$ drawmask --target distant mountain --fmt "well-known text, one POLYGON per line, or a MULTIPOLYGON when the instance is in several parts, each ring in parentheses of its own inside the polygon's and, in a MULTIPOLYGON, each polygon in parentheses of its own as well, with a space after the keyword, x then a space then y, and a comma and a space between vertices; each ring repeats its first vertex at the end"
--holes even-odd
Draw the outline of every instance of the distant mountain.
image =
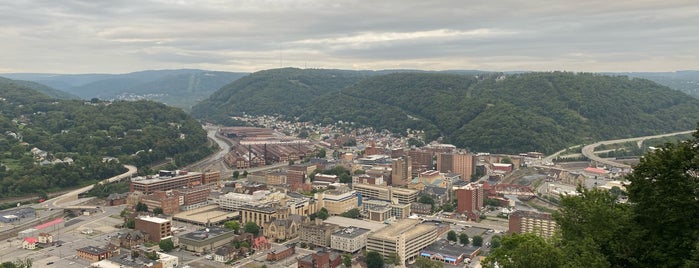
POLYGON ((188 110, 197 102, 207 97, 221 87, 247 74, 245 73, 220 72, 192 69, 179 69, 177 70, 153 70, 122 74, 76 74, 72 75, 56 74, 5 74, 4 76, 12 78, 32 81, 53 87, 71 93, 88 100, 94 98, 109 100, 115 99, 130 100, 146 99, 161 102, 188 110))
POLYGON ((699 71, 695 70, 686 70, 688 71, 664 72, 641 72, 619 73, 613 73, 613 75, 625 75, 631 77, 642 78, 650 80, 662 85, 678 90, 682 91, 696 98, 699 98, 699 71))
POLYGON ((60 99, 78 99, 79 97, 72 94, 49 87, 45 85, 29 81, 21 80, 16 80, 0 77, 0 83, 13 83, 27 87, 37 91, 46 95, 53 98, 60 99))
POLYGON ((548 73, 526 73, 509 75, 493 73, 459 75, 446 72, 393 73, 380 75, 374 72, 363 72, 332 70, 277 69, 253 73, 222 88, 205 101, 193 107, 193 116, 223 123, 228 115, 255 114, 281 114, 299 118, 304 121, 331 123, 340 120, 401 132, 408 128, 425 130, 428 139, 443 137, 444 141, 476 151, 511 153, 531 151, 553 152, 569 145, 598 140, 646 135, 672 131, 693 129, 699 119, 699 101, 679 91, 670 89, 647 80, 591 74, 580 74, 560 72, 548 73))

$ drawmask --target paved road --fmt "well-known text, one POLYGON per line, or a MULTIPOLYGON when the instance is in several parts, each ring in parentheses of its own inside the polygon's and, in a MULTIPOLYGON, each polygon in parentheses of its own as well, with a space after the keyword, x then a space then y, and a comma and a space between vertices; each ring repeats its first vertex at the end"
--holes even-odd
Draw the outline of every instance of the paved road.
MULTIPOLYGON (((86 192, 92 189, 95 185, 91 185, 81 188, 77 189, 52 199, 47 200, 45 203, 51 208, 60 208, 62 203, 73 200, 76 200, 78 195, 86 192)), ((129 170, 124 173, 104 180, 100 182, 100 184, 116 182, 126 178, 129 178, 135 174, 136 174, 137 168, 131 165, 124 165, 129 170)), ((37 204, 38 207, 42 206, 42 204, 37 204)))
POLYGON ((602 158, 598 156, 594 153, 594 148, 595 148, 601 145, 606 145, 619 143, 632 142, 637 142, 657 138, 693 133, 696 130, 686 131, 678 132, 656 135, 640 137, 623 139, 603 141, 592 144, 585 146, 582 150, 582 154, 591 160, 608 166, 621 168, 626 169, 631 168, 631 166, 624 164, 618 163, 608 160, 602 158))

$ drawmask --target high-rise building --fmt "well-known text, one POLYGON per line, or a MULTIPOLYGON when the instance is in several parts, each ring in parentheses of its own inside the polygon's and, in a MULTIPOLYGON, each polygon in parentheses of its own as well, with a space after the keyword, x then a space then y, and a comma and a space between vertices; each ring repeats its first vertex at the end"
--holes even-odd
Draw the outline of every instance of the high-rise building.
POLYGON ((455 195, 457 199, 457 212, 466 214, 470 218, 475 220, 480 216, 480 211, 483 207, 483 202, 484 194, 482 185, 475 183, 470 183, 464 186, 455 187, 455 195))
POLYGON ((412 165, 410 156, 403 156, 397 159, 393 159, 392 163, 391 178, 391 185, 396 186, 402 186, 407 185, 410 181, 412 177, 412 165))
POLYGON ((455 173, 460 174, 463 180, 469 180, 474 172, 474 158, 472 154, 468 153, 443 153, 437 155, 437 171, 444 173, 455 173))
POLYGON ((555 231, 557 227, 556 223, 551 214, 547 213, 542 213, 531 211, 515 211, 509 215, 509 233, 533 233, 543 237, 551 237, 555 231))
POLYGON ((411 160, 412 170, 415 174, 412 175, 415 175, 420 172, 427 170, 431 170, 433 167, 433 152, 426 150, 409 150, 408 154, 411 160))

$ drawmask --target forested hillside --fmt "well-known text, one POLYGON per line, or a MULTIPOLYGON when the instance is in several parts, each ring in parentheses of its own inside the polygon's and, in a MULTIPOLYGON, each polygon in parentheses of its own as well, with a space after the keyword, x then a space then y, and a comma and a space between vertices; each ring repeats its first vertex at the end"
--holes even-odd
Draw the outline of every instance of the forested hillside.
POLYGON ((78 99, 79 97, 75 95, 62 91, 55 89, 45 85, 34 82, 21 80, 14 80, 0 77, 0 83, 6 84, 11 83, 24 86, 33 89, 50 97, 58 99, 78 99))
POLYGON ((0 125, 3 131, 0 135, 0 197, 51 191, 88 184, 124 172, 123 164, 133 164, 146 171, 148 166, 172 158, 174 165, 183 165, 202 158, 212 151, 207 146, 206 134, 197 121, 191 118, 181 110, 150 101, 124 102, 112 102, 69 100, 57 100, 17 83, 0 81, 0 125), (120 161, 105 161, 106 157, 114 157, 120 161))
POLYGON ((347 87, 369 76, 372 72, 364 72, 337 70, 330 70, 312 69, 304 70, 292 68, 284 68, 257 72, 244 77, 220 89, 210 96, 207 100, 203 101, 192 108, 192 116, 221 122, 225 120, 226 115, 247 113, 252 114, 268 114, 299 115, 320 95, 347 87))
POLYGON ((301 120, 329 123, 341 120, 401 132, 407 128, 425 130, 428 140, 443 137, 445 141, 470 150, 509 153, 529 151, 553 152, 569 145, 606 139, 629 137, 692 129, 699 120, 699 101, 679 91, 658 85, 648 80, 590 74, 580 74, 560 72, 546 73, 464 75, 444 73, 396 73, 381 75, 355 75, 336 81, 329 71, 316 70, 280 69, 256 73, 230 84, 212 95, 210 99, 196 106, 193 112, 194 116, 222 122, 228 115, 277 113, 297 117, 301 120), (311 72, 315 75, 305 83, 288 77, 307 77, 311 72))

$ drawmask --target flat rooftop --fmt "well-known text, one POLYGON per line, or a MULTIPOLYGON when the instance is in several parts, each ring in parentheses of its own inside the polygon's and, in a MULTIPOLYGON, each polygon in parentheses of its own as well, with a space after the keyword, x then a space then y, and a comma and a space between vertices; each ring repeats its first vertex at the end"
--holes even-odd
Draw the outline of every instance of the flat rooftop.
POLYGON ((160 224, 167 223, 169 220, 161 218, 149 216, 141 216, 143 217, 139 217, 139 219, 150 222, 160 224))
POLYGON ((357 227, 367 229, 373 232, 380 230, 388 226, 388 225, 380 223, 361 220, 348 218, 339 216, 331 216, 323 222, 327 223, 331 223, 343 227, 357 227))
POLYGON ((175 214, 172 218, 175 220, 194 223, 199 224, 207 224, 207 222, 214 223, 227 220, 228 219, 233 218, 239 215, 239 212, 233 212, 221 210, 217 205, 210 205, 202 207, 196 209, 190 210, 175 214))
POLYGON ((457 243, 453 245, 450 244, 448 240, 442 239, 436 241, 421 251, 422 252, 428 252, 434 254, 439 254, 445 257, 452 257, 456 258, 464 254, 466 258, 474 252, 480 249, 480 247, 468 246, 463 246, 457 243))
POLYGON ((347 238, 354 238, 370 232, 370 231, 371 230, 362 228, 354 227, 348 227, 341 229, 332 234, 332 236, 335 236, 347 238))
POLYGON ((209 239, 228 233, 232 233, 233 231, 228 229, 217 227, 209 227, 211 228, 202 229, 185 234, 179 237, 188 239, 201 241, 209 239))
POLYGON ((396 221, 390 224, 389 226, 370 235, 370 237, 385 240, 396 240, 398 236, 402 234, 406 234, 407 238, 411 238, 420 234, 425 233, 432 231, 437 228, 437 226, 428 224, 420 224, 422 220, 414 219, 401 219, 403 220, 396 221))

